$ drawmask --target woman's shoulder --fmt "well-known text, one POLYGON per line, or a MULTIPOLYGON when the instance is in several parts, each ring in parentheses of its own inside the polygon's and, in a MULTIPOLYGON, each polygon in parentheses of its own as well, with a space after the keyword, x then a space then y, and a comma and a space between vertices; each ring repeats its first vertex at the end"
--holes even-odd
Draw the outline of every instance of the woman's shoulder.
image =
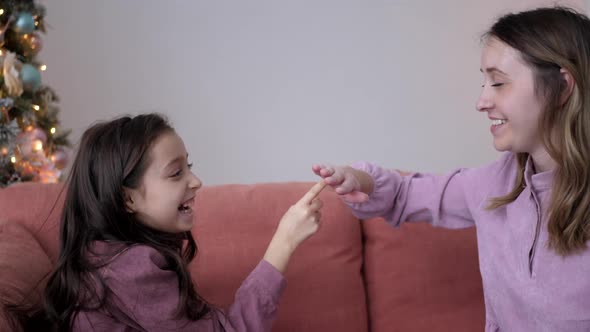
POLYGON ((499 158, 485 165, 475 168, 465 169, 465 174, 471 178, 471 180, 478 182, 487 182, 493 184, 501 185, 505 183, 514 184, 512 178, 516 176, 518 165, 517 156, 511 152, 506 152, 501 154, 499 158))
POLYGON ((462 183, 466 194, 472 202, 472 204, 478 205, 483 201, 491 197, 496 197, 504 195, 512 190, 516 181, 518 166, 518 162, 516 154, 507 151, 494 161, 480 167, 465 169, 461 172, 463 177, 462 183))

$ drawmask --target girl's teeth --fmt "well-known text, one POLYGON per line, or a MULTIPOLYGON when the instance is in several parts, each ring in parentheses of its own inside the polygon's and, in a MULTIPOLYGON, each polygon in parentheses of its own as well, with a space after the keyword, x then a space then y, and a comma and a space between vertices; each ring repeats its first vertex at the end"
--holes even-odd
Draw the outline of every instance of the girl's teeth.
POLYGON ((183 205, 185 206, 180 207, 179 210, 182 213, 188 214, 192 213, 192 208, 189 206, 183 205))
POLYGON ((492 120, 492 125, 501 125, 507 122, 505 121, 507 120, 499 119, 494 119, 496 120, 492 120))
POLYGON ((192 211, 192 205, 193 201, 192 199, 186 203, 179 206, 178 209, 180 212, 187 213, 191 213, 192 211))

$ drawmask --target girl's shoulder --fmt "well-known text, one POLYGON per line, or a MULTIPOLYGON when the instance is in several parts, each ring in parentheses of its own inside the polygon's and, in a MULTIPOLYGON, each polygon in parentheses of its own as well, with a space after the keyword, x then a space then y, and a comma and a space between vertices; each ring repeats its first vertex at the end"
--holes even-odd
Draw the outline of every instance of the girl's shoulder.
POLYGON ((151 246, 140 244, 136 244, 130 245, 117 242, 103 241, 95 241, 90 251, 91 259, 97 263, 101 272, 109 274, 113 272, 119 272, 131 270, 140 270, 147 272, 146 270, 157 270, 166 269, 168 264, 165 258, 161 253, 151 246))

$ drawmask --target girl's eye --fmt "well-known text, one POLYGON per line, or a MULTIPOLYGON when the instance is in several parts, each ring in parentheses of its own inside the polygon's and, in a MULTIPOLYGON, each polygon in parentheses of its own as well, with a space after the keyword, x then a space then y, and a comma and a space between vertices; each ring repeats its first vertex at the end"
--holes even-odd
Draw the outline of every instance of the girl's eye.
MULTIPOLYGON (((173 177, 177 177, 181 175, 183 171, 181 168, 180 170, 179 170, 170 176, 173 177)), ((193 164, 188 162, 187 167, 189 170, 192 169, 193 164)))
MULTIPOLYGON (((173 177, 177 177, 181 175, 182 174, 182 170, 183 169, 179 170, 170 176, 173 177)), ((189 170, 192 169, 193 164, 188 162, 187 167, 189 170)))

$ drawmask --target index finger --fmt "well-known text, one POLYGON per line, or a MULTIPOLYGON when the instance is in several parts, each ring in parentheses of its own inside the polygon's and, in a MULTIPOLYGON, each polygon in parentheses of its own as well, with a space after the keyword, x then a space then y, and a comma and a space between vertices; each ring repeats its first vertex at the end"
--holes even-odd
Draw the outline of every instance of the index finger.
POLYGON ((313 186, 312 186, 310 190, 304 194, 304 196, 300 199, 298 203, 303 203, 310 204, 312 200, 316 198, 320 193, 327 185, 327 183, 322 179, 313 186))

